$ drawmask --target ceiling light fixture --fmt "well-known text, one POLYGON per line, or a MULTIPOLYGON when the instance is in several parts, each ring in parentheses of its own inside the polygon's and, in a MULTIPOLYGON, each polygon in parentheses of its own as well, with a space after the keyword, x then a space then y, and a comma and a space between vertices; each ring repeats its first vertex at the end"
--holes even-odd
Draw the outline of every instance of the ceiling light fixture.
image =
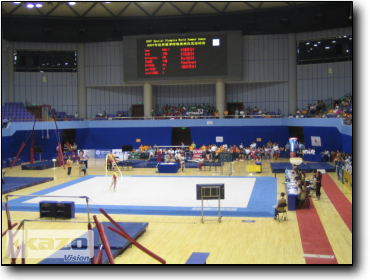
POLYGON ((30 9, 33 8, 34 8, 34 4, 29 2, 27 3, 26 4, 26 8, 30 9))
POLYGON ((35 4, 36 9, 37 8, 41 8, 43 5, 43 4, 39 2, 35 4))
POLYGON ((77 2, 68 2, 68 4, 72 6, 77 4, 75 3, 77 2))
POLYGON ((20 4, 22 2, 13 2, 13 4, 20 4))

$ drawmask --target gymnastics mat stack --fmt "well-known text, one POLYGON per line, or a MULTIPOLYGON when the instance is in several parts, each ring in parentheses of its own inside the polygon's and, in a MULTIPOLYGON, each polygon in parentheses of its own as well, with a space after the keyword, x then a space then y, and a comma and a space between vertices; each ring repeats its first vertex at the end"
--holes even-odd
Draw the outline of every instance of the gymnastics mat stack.
POLYGON ((53 161, 41 161, 36 163, 23 165, 21 166, 22 170, 43 170, 55 167, 53 161))
MULTIPOLYGON (((75 264, 91 264, 90 258, 89 260, 77 260, 77 261, 70 257, 71 255, 71 251, 86 250, 87 246, 87 242, 85 238, 77 238, 76 240, 72 241, 70 249, 66 248, 62 249, 63 251, 64 258, 56 258, 52 255, 37 264, 64 264, 68 265, 75 264)), ((108 225, 116 229, 116 227, 110 222, 103 222, 102 225, 103 225, 108 239, 112 254, 114 258, 123 253, 131 244, 130 242, 108 229, 108 225)), ((146 230, 148 223, 132 223, 118 222, 119 226, 123 228, 134 240, 138 239, 146 230)), ((99 235, 98 231, 96 227, 93 228, 94 238, 94 256, 96 257, 98 253, 99 247, 99 235)), ((107 255, 104 249, 103 251, 102 260, 103 265, 109 263, 107 255)))
POLYGON ((2 184, 2 194, 4 194, 16 191, 22 189, 30 187, 47 182, 54 180, 54 178, 50 177, 4 177, 5 184, 2 184))

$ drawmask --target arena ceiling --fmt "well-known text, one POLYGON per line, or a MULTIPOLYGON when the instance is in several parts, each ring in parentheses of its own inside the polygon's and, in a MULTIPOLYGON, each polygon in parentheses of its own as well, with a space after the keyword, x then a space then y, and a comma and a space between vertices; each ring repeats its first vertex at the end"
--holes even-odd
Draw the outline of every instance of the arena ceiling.
POLYGON ((15 2, 2 2, 2 23, 3 39, 13 41, 42 42, 92 42, 119 41, 125 36, 152 34, 162 34, 208 32, 239 30, 245 35, 281 34, 305 32, 346 27, 352 26, 352 10, 353 2, 341 1, 309 2, 199 2, 78 2, 74 5, 69 5, 70 2, 15 2), (40 7, 26 8, 30 3, 34 4, 41 3, 40 7))
POLYGON ((42 17, 62 17, 85 18, 97 17, 112 18, 143 17, 184 16, 191 15, 214 14, 220 14, 232 12, 251 11, 257 11, 263 9, 276 9, 301 5, 310 4, 310 2, 259 2, 248 1, 244 2, 31 2, 34 3, 41 3, 42 7, 27 8, 27 2, 2 2, 2 15, 42 17), (68 3, 75 3, 73 6, 68 3))

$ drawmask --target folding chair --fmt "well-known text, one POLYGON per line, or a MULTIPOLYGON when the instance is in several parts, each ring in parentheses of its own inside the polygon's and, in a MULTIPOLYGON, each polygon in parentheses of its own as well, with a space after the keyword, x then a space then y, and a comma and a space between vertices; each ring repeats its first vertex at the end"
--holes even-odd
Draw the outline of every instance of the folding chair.
POLYGON ((278 203, 277 219, 280 223, 280 220, 285 221, 289 220, 288 219, 287 214, 287 204, 285 203, 280 203, 279 205, 278 203), (282 207, 283 209, 282 211, 281 209, 282 207), (280 208, 280 211, 279 209, 280 208))
POLYGON ((310 208, 310 203, 308 194, 307 189, 306 187, 305 194, 305 199, 303 200, 298 200, 298 208, 302 208, 302 207, 306 202, 307 208, 310 208))

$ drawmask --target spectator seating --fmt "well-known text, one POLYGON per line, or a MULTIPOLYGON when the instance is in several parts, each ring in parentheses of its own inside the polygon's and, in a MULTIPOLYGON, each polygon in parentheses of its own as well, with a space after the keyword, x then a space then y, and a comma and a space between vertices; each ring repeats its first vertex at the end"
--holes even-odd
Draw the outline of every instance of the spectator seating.
POLYGON ((3 105, 2 108, 2 121, 5 116, 6 116, 10 123, 11 122, 30 122, 34 121, 34 116, 28 111, 27 110, 24 105, 23 102, 6 102, 4 107, 3 105))

